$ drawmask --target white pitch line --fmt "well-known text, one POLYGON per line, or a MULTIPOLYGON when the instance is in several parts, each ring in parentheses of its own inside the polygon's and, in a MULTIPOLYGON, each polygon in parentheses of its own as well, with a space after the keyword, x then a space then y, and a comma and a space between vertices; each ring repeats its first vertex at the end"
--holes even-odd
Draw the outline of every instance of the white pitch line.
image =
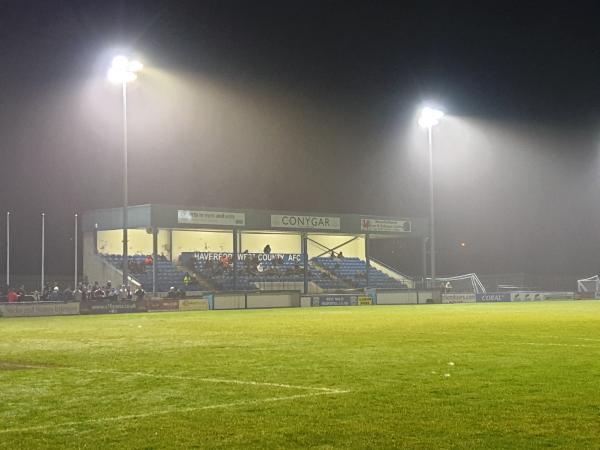
MULTIPOLYGON (((88 369, 73 367, 49 366, 22 364, 17 363, 13 364, 9 363, 3 366, 28 369, 53 369, 82 372, 87 373, 110 374, 117 375, 147 377, 163 379, 173 379, 195 381, 211 383, 217 383, 258 386, 282 388, 287 389, 294 389, 318 391, 333 394, 346 392, 341 390, 332 388, 295 385, 277 383, 252 381, 232 379, 208 378, 203 378, 179 375, 159 374, 147 372, 133 372, 99 369, 88 369)), ((4 365, 0 362, 0 368, 4 365)))
POLYGON ((317 396, 349 393, 351 391, 345 390, 332 390, 325 392, 314 392, 303 394, 298 394, 290 396, 274 397, 264 399, 250 400, 219 404, 196 407, 168 409, 164 410, 145 413, 125 415, 68 422, 56 424, 51 424, 20 428, 0 429, 0 434, 15 433, 44 430, 50 428, 56 428, 91 424, 95 424, 118 421, 144 418, 161 415, 170 414, 180 414, 215 409, 224 409, 242 406, 252 405, 282 401, 293 400, 317 396))
POLYGON ((595 345, 578 344, 562 343, 555 343, 547 342, 549 343, 539 342, 515 342, 505 341, 503 342, 499 341, 497 342, 491 341, 488 343, 507 345, 507 344, 514 345, 542 346, 541 347, 545 346, 568 347, 596 348, 600 348, 599 346, 595 345))
POLYGON ((322 387, 316 387, 266 382, 249 381, 245 380, 212 378, 203 378, 179 375, 159 374, 147 372, 134 372, 94 369, 64 368, 66 370, 71 370, 89 373, 99 373, 103 374, 128 375, 144 377, 186 380, 213 383, 233 384, 258 386, 273 387, 289 389, 311 390, 334 393, 338 392, 337 389, 322 387))

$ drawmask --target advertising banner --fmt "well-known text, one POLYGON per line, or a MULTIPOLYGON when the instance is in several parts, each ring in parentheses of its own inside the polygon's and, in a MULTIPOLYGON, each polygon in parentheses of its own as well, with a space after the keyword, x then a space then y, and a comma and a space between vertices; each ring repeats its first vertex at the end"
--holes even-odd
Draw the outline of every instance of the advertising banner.
POLYGON ((323 295, 313 295, 311 299, 311 306, 358 306, 358 295, 345 294, 333 295, 325 294, 323 295))
POLYGON ((567 291, 520 291, 511 293, 512 301, 516 302, 529 301, 559 300, 570 299, 575 299, 575 293, 567 291))
MULTIPOLYGON (((249 259, 254 259, 254 258, 260 262, 266 262, 280 260, 284 262, 301 264, 303 262, 302 258, 302 254, 280 253, 238 253, 238 261, 245 261, 249 259)), ((180 260, 182 264, 186 264, 192 257, 199 261, 219 261, 224 256, 233 259, 233 252, 187 252, 182 254, 180 260)))
POLYGON ((245 213, 228 212, 206 211, 178 210, 178 223, 183 224, 213 225, 228 226, 245 226, 245 213))
POLYGON ((379 232, 402 233, 407 233, 411 232, 411 222, 408 220, 375 219, 372 218, 361 218, 361 230, 367 232, 379 232))
POLYGON ((66 303, 58 302, 29 302, 25 303, 0 303, 0 316, 9 317, 24 317, 43 316, 66 315, 76 315, 80 313, 80 304, 76 302, 70 302, 66 303))
POLYGON ((357 303, 359 306, 372 305, 373 303, 373 301, 371 297, 367 296, 359 296, 358 299, 357 303))
POLYGON ((146 300, 146 309, 149 311, 179 311, 179 300, 175 299, 161 298, 150 298, 146 300))
POLYGON ((122 313, 145 312, 146 308, 145 304, 138 304, 134 301, 115 301, 98 299, 100 300, 89 300, 81 302, 80 311, 81 314, 109 314, 122 313))
POLYGON ((209 301, 205 299, 184 299, 179 301, 178 307, 180 311, 202 311, 209 310, 209 301))
POLYGON ((511 293, 507 292, 502 292, 500 293, 480 293, 476 294, 476 302, 511 302, 511 293))
POLYGON ((511 292, 511 301, 515 302, 519 302, 540 301, 544 300, 544 293, 540 292, 511 292))
POLYGON ((340 230, 340 217, 309 216, 305 215, 271 215, 271 227, 276 228, 310 229, 319 230, 340 230))
POLYGON ((442 293, 442 303, 446 304, 463 303, 472 303, 476 302, 476 293, 442 293))

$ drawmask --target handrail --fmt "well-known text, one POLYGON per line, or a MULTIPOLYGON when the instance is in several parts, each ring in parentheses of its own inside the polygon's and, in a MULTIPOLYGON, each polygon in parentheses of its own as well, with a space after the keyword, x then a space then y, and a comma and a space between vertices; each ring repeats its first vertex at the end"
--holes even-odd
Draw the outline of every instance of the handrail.
POLYGON ((405 278, 414 282, 414 279, 411 277, 386 264, 375 258, 371 257, 370 256, 370 261, 374 261, 376 263, 381 265, 387 269, 392 271, 405 278))

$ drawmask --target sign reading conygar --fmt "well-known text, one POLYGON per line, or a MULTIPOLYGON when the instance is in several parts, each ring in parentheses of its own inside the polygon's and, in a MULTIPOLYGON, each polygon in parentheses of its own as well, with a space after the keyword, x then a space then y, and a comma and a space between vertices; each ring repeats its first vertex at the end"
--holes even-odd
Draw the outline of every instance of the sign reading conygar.
POLYGON ((274 228, 284 228, 307 229, 332 230, 340 230, 340 217, 309 216, 305 215, 271 215, 271 226, 274 228))
POLYGON ((243 213, 229 212, 207 211, 178 210, 178 223, 189 224, 210 225, 233 226, 245 226, 245 214, 243 213))

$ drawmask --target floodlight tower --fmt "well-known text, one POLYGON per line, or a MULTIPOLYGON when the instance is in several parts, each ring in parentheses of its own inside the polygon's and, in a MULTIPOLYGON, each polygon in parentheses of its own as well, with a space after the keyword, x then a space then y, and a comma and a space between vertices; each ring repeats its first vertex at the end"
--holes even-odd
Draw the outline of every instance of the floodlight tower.
POLYGON ((435 244, 434 200, 434 182, 433 159, 433 152, 432 129, 434 126, 438 125, 440 120, 444 115, 443 111, 428 107, 424 107, 421 112, 418 122, 421 127, 427 129, 428 137, 429 165, 429 189, 430 211, 430 249, 431 283, 431 287, 434 288, 436 284, 435 244))
POLYGON ((128 252, 128 143, 127 120, 127 83, 137 80, 137 73, 144 67, 138 60, 131 60, 125 56, 121 55, 115 57, 107 74, 109 81, 117 85, 122 85, 123 131, 123 265, 122 269, 123 275, 123 285, 129 285, 128 252))

